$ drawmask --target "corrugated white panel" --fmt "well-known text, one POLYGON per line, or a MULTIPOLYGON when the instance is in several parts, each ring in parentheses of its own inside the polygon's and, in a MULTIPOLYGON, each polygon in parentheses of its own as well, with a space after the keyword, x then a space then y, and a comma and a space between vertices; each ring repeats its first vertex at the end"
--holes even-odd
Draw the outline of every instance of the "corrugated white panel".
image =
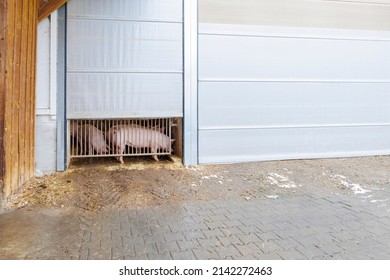
POLYGON ((332 1, 324 0, 199 0, 199 22, 204 23, 211 23, 245 25, 297 27, 322 28, 367 30, 385 30, 390 31, 390 1, 386 0, 353 0, 349 1, 337 0, 332 1))
POLYGON ((372 127, 335 127, 270 129, 236 130, 212 130, 199 132, 199 163, 221 163, 255 161, 264 160, 339 157, 378 155, 390 155, 390 126, 374 126, 372 127))
POLYGON ((368 81, 377 81, 390 80, 389 76, 390 62, 390 41, 379 41, 301 38, 282 37, 243 36, 213 35, 205 34, 200 36, 199 43, 200 52, 199 57, 199 80, 222 80, 226 79, 241 80, 263 79, 268 80, 307 80, 368 81))
POLYGON ((182 2, 177 0, 157 1, 148 0, 144 1, 133 0, 99 1, 73 0, 69 2, 67 49, 67 118, 104 118, 157 117, 182 117, 183 89, 183 43, 182 2))
POLYGON ((199 48, 199 159, 200 163, 219 163, 279 159, 390 154, 390 114, 388 109, 390 104, 390 37, 388 32, 379 33, 363 31, 360 37, 357 31, 335 30, 332 39, 332 30, 287 28, 283 32, 283 28, 246 26, 214 25, 200 25, 199 48))
POLYGON ((162 113, 168 117, 173 116, 182 116, 182 74, 167 74, 117 73, 70 73, 68 76, 68 99, 75 101, 68 110, 68 115, 72 118, 110 118, 114 116, 119 118, 134 117, 159 117, 162 113))
POLYGON ((68 24, 68 72, 81 71, 98 72, 96 71, 109 72, 182 72, 182 24, 178 23, 161 23, 121 21, 109 21, 95 20, 94 21, 69 19, 68 24))
POLYGON ((182 9, 182 0, 76 0, 68 1, 68 17, 73 18, 77 17, 82 18, 111 18, 129 20, 140 20, 163 21, 175 21, 180 22, 183 20, 182 9))
POLYGON ((199 129, 263 127, 278 126, 278 127, 353 124, 390 123, 390 83, 334 83, 312 82, 201 82, 199 86, 199 129))

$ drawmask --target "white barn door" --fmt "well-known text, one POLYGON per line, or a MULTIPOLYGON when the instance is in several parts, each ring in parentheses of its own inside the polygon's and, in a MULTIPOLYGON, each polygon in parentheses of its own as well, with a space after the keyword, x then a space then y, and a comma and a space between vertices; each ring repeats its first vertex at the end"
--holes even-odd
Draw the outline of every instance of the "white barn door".
POLYGON ((75 119, 88 118, 126 118, 183 117, 183 30, 182 0, 72 0, 68 2, 67 19, 67 117, 75 119))
POLYGON ((390 154, 390 1, 336 1, 281 0, 277 1, 255 0, 199 0, 199 163, 219 163, 282 159, 376 155, 390 154))

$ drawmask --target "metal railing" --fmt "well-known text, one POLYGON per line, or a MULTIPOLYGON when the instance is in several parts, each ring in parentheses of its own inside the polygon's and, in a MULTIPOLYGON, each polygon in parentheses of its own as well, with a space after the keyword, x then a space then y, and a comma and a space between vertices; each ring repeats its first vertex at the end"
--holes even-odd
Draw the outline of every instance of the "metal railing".
POLYGON ((172 134, 173 118, 159 118, 157 119, 106 119, 102 120, 94 119, 72 119, 68 120, 68 154, 70 158, 101 157, 115 156, 119 161, 123 162, 123 156, 140 156, 151 155, 156 161, 158 155, 168 155, 172 153, 172 134))

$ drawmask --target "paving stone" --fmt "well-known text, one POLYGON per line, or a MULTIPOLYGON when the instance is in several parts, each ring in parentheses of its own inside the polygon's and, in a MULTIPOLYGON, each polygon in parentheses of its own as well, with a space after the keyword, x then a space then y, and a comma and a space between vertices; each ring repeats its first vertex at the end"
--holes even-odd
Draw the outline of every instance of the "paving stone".
POLYGON ((172 259, 177 260, 195 260, 196 258, 196 257, 192 251, 186 251, 182 252, 171 252, 172 259))
POLYGON ((171 255, 167 252, 160 254, 148 254, 147 256, 149 260, 172 260, 172 259, 171 255))
POLYGON ((220 230, 222 229, 214 229, 212 230, 202 230, 202 232, 205 236, 206 238, 210 238, 220 236, 222 237, 226 235, 220 230))
POLYGON ((262 260, 280 260, 282 259, 280 255, 279 255, 275 252, 272 252, 268 253, 260 253, 254 254, 255 259, 262 260))
POLYGON ((220 242, 216 237, 210 237, 212 238, 207 238, 205 239, 201 238, 197 239, 198 242, 202 248, 214 247, 215 246, 221 243, 220 242))
POLYGON ((230 246, 217 246, 213 247, 213 248, 218 255, 220 259, 226 259, 227 257, 231 257, 234 259, 239 256, 243 256, 242 255, 238 249, 234 246, 232 245, 228 245, 230 246))
POLYGON ((295 249, 302 254, 308 259, 313 259, 324 254, 324 251, 317 247, 313 245, 309 245, 305 246, 297 246, 295 249))
POLYGON ((180 249, 176 241, 170 241, 172 242, 157 243, 156 246, 159 253, 160 254, 167 252, 172 252, 176 251, 176 252, 180 251, 180 249))
POLYGON ((275 240, 276 243, 280 246, 286 250, 300 246, 300 245, 297 241, 292 238, 286 238, 288 239, 283 239, 275 240))
POLYGON ((184 231, 182 232, 186 239, 187 240, 192 240, 196 239, 201 238, 205 239, 206 238, 202 231, 184 231))
POLYGON ((283 248, 274 241, 272 240, 270 240, 266 242, 262 242, 258 241, 253 243, 265 254, 268 254, 272 252, 280 252, 284 250, 284 248, 283 248))
POLYGON ((177 241, 177 243, 181 251, 189 250, 197 248, 201 247, 200 246, 200 245, 196 239, 192 240, 194 241, 177 241))
POLYGON ((266 242, 270 240, 277 240, 281 239, 276 233, 272 231, 268 231, 268 232, 259 233, 255 233, 262 241, 266 242))
POLYGON ((308 258, 303 255, 303 254, 299 252, 294 248, 290 248, 290 249, 282 251, 283 252, 278 252, 278 255, 284 260, 307 260, 308 258))
POLYGON ((247 244, 252 243, 250 242, 255 242, 260 240, 260 238, 253 233, 249 234, 238 234, 237 237, 242 241, 244 245, 247 244))
POLYGON ((244 233, 238 228, 240 227, 233 227, 231 228, 222 228, 221 231, 224 235, 224 236, 228 236, 242 234, 244 233))
POLYGON ((181 233, 168 233, 164 234, 164 235, 166 242, 179 241, 179 240, 182 241, 186 240, 183 234, 181 233))
POLYGON ((135 245, 135 250, 136 256, 143 255, 154 254, 158 254, 158 253, 157 249, 156 244, 148 244, 150 245, 138 244, 140 245, 135 245))
POLYGON ((208 248, 193 249, 192 251, 197 259, 200 260, 210 260, 210 259, 214 260, 219 259, 219 255, 216 253, 212 247, 208 248))
POLYGON ((163 234, 161 233, 156 233, 158 234, 148 235, 143 235, 144 244, 147 245, 155 243, 160 243, 165 242, 165 239, 163 234))

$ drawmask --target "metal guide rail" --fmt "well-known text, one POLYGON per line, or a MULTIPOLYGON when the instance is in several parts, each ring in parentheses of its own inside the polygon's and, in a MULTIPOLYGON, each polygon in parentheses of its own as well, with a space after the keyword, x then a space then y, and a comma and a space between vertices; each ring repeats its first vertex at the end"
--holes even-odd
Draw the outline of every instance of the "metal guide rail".
POLYGON ((158 118, 156 119, 106 119, 102 120, 94 119, 72 119, 68 120, 68 153, 70 158, 97 157, 115 156, 119 161, 123 162, 123 156, 140 156, 151 155, 154 159, 158 161, 157 155, 168 155, 172 153, 172 126, 174 126, 172 118, 158 118))

